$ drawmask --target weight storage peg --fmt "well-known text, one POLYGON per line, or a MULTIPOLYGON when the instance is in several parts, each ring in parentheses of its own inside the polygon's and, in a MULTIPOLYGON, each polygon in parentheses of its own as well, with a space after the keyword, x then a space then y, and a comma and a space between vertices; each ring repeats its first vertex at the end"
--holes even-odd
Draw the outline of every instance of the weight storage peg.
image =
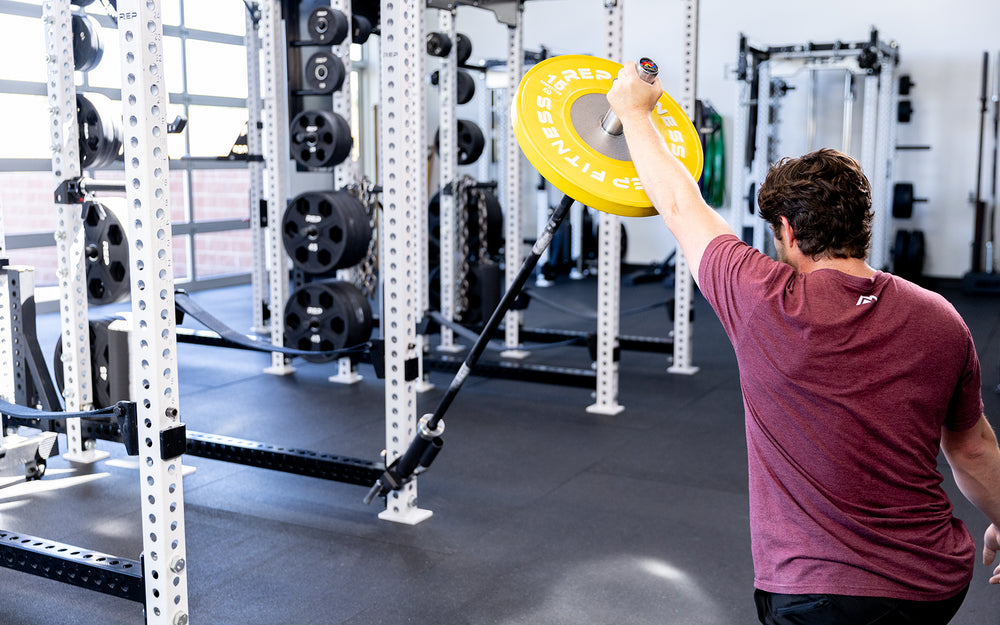
POLYGON ((104 49, 99 33, 99 26, 95 18, 89 15, 73 14, 72 21, 74 70, 84 72, 89 71, 98 65, 102 58, 104 49))
MULTIPOLYGON (((329 352, 363 344, 370 338, 373 326, 373 317, 368 301, 357 287, 347 282, 333 280, 307 283, 293 291, 285 305, 284 319, 285 329, 284 338, 286 347, 307 351, 329 352)), ((311 362, 327 362, 333 359, 333 355, 327 353, 302 357, 311 362)))
POLYGON ((306 110, 296 115, 290 125, 291 156, 302 166, 308 168, 319 168, 333 166, 343 162, 350 154, 353 144, 350 126, 342 116, 334 112, 322 110, 306 110))
POLYGON ((340 90, 345 80, 346 70, 344 65, 340 58, 327 52, 317 52, 309 57, 304 71, 306 83, 315 90, 325 94, 340 90))
MULTIPOLYGON (((456 145, 458 153, 457 158, 459 165, 468 165, 477 161, 481 156, 485 147, 485 137, 479 126, 470 120, 458 119, 456 125, 456 145)), ((440 129, 435 134, 435 149, 439 149, 440 129)))
POLYGON ((300 194, 289 203, 282 220, 282 239, 286 251, 291 258, 295 267, 309 274, 325 274, 355 265, 366 257, 372 236, 372 232, 367 212, 361 201, 346 191, 311 191, 300 194))
POLYGON ((312 11, 308 18, 307 25, 308 33, 312 41, 318 44, 329 45, 339 45, 346 39, 349 27, 347 16, 343 12, 327 7, 319 7, 312 11))

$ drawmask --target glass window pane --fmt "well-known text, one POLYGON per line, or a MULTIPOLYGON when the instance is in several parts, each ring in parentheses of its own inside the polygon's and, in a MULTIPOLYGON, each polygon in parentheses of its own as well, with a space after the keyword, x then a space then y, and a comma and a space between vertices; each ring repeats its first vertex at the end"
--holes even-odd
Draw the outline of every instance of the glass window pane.
POLYGON ((175 223, 183 223, 187 221, 185 208, 186 202, 185 187, 184 178, 186 173, 182 170, 177 169, 170 171, 169 178, 170 181, 167 200, 170 206, 171 220, 175 223))
POLYGON ((0 79, 17 80, 44 82, 46 78, 45 43, 43 25, 40 19, 7 15, 0 15, 0 31, 3 35, 0 39, 0 56, 4 61, 0 66, 0 79))
POLYGON ((195 238, 195 259, 199 278, 205 278, 248 273, 253 265, 253 261, 250 231, 246 230, 198 234, 195 238))
POLYGON ((184 76, 181 51, 182 49, 180 37, 164 37, 163 43, 164 51, 164 66, 163 71, 166 84, 169 93, 179 93, 183 92, 184 86, 184 76))
POLYGON ((173 262, 173 274, 175 282, 190 281, 190 268, 188 262, 188 258, 189 236, 172 236, 173 262))
POLYGON ((192 156, 228 156, 248 119, 248 112, 242 108, 195 106, 191 105, 189 111, 190 147, 192 156))
POLYGON ((231 169, 221 170, 196 170, 192 172, 193 198, 193 213, 195 221, 226 219, 249 219, 249 170, 231 169))
POLYGON ((0 173, 0 210, 2 210, 3 228, 5 234, 44 232, 53 232, 56 224, 56 214, 53 197, 53 178, 51 173, 45 172, 19 173, 6 173, 0 173))
POLYGON ((30 266, 34 268, 34 281, 35 287, 50 286, 58 285, 57 274, 58 262, 55 245, 48 247, 8 250, 8 256, 12 265, 30 266))
POLYGON ((180 0, 162 0, 161 4, 162 24, 167 25, 176 26, 180 24, 180 0))
POLYGON ((243 2, 236 0, 206 2, 202 0, 186 0, 184 16, 186 28, 244 36, 247 5, 243 2))
POLYGON ((247 65, 245 48, 240 46, 193 40, 187 41, 188 92, 192 94, 247 98, 247 65))
POLYGON ((16 112, 16 124, 9 118, 4 130, 4 139, 0 143, 0 158, 51 158, 51 140, 49 128, 50 118, 46 97, 22 95, 0 94, 0 111, 16 112))

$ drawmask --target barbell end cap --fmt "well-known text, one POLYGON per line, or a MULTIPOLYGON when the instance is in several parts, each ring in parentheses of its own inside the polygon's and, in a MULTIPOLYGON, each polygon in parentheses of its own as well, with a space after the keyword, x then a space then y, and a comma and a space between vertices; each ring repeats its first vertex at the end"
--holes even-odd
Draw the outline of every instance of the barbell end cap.
POLYGON ((378 481, 376 481, 367 493, 362 502, 366 505, 370 505, 373 500, 378 496, 386 494, 383 491, 383 486, 380 478, 378 481))
POLYGON ((637 67, 641 77, 648 82, 652 83, 652 79, 658 75, 658 65, 651 59, 647 57, 642 57, 638 62, 637 67))

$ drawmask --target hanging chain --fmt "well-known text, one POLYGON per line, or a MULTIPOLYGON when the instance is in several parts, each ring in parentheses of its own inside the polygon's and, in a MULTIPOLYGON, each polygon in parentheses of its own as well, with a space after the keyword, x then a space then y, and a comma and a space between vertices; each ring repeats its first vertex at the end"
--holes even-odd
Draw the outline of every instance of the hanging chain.
POLYGON ((375 185, 365 176, 359 183, 354 183, 345 187, 348 192, 360 201, 365 208, 372 234, 365 257, 352 271, 352 281, 364 294, 369 299, 375 299, 378 276, 378 233, 379 197, 375 190, 375 185))
POLYGON ((458 291, 456 299, 456 314, 460 314, 468 309, 470 258, 470 242, 468 202, 468 196, 471 185, 476 182, 469 176, 463 176, 454 183, 454 188, 456 219, 456 248, 458 256, 458 262, 456 280, 458 287, 458 291))
POLYGON ((484 189, 476 189, 477 198, 478 222, 478 250, 477 263, 484 263, 489 260, 488 239, 487 206, 486 195, 487 191, 484 189))

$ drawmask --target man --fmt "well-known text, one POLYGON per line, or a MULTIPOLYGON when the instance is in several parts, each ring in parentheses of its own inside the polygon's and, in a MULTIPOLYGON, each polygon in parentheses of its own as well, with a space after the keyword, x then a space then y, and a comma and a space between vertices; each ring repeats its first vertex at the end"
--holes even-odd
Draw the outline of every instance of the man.
MULTIPOLYGON (((691 265, 693 276, 722 322, 738 359, 745 408, 749 469, 751 536, 758 616, 764 624, 947 624, 960 606, 972 578, 975 544, 962 522, 954 518, 936 466, 939 450, 945 453, 961 490, 992 521, 985 535, 984 564, 993 564, 1000 542, 1000 447, 983 411, 979 363, 969 331, 953 307, 940 296, 865 264, 872 215, 869 184, 854 159, 830 149, 775 164, 759 191, 760 213, 773 229, 778 262, 741 243, 723 219, 705 204, 693 179, 667 149, 649 114, 662 90, 658 80, 651 85, 639 80, 634 63, 628 63, 607 99, 622 122, 630 151, 644 188, 691 265)), ((999 566, 989 581, 1000 585, 999 566)))

